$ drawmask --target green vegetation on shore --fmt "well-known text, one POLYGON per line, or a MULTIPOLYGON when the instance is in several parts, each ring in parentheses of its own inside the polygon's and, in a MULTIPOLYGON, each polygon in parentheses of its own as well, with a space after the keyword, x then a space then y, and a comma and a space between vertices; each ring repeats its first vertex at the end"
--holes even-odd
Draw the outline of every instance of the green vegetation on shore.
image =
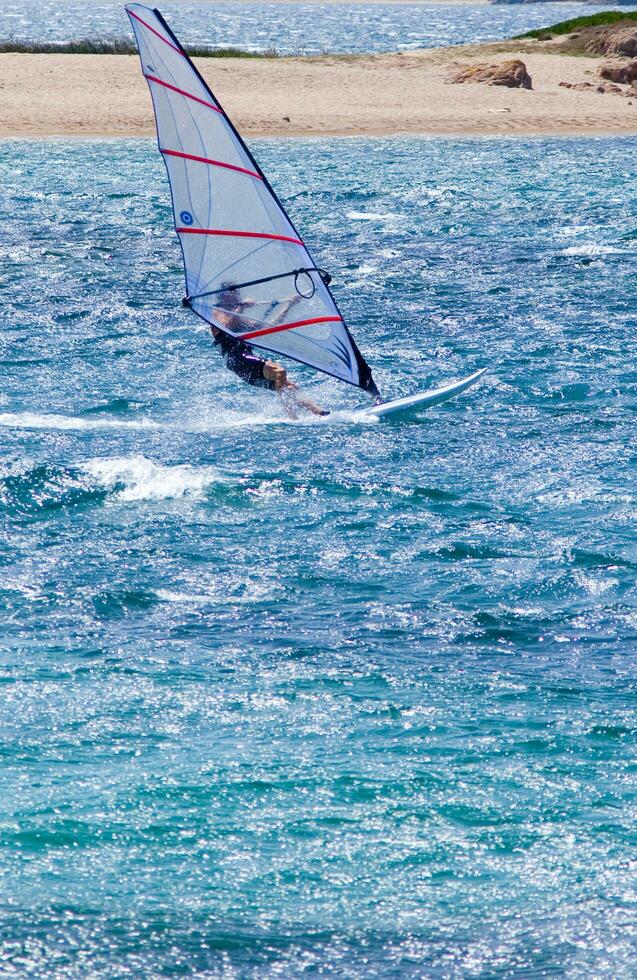
POLYGON ((548 40, 555 36, 566 35, 582 29, 615 24, 619 22, 637 22, 637 12, 625 12, 614 10, 612 11, 603 11, 595 14, 582 16, 568 20, 543 28, 532 30, 515 37, 514 40, 533 39, 548 40))
MULTIPOLYGON (((104 40, 86 38, 67 42, 25 42, 10 40, 0 42, 0 54, 12 53, 29 54, 86 54, 109 55, 137 55, 137 47, 125 38, 120 39, 104 40)), ((192 57, 201 58, 205 57, 222 58, 226 57, 237 58, 269 58, 278 57, 278 53, 273 49, 265 52, 248 51, 236 48, 212 48, 192 46, 185 46, 186 52, 192 57)))

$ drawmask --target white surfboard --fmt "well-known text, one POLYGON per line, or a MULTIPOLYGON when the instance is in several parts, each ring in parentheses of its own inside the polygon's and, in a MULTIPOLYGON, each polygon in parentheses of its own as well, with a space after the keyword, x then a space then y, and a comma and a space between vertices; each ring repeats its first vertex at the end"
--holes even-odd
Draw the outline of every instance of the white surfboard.
POLYGON ((404 417, 423 409, 439 404, 463 392, 476 383, 485 373, 488 368, 484 368, 463 379, 438 388, 429 390, 360 410, 357 414, 382 418, 391 417, 404 417))

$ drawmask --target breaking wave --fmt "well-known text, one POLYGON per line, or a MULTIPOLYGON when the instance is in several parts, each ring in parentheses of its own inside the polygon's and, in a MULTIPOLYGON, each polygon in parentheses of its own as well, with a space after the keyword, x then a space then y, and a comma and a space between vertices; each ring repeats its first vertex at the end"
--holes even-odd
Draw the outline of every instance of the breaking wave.
POLYGON ((212 484, 228 482, 228 478, 222 477, 214 468, 206 466, 175 465, 173 466, 158 464, 141 455, 136 456, 94 460, 83 465, 82 469, 97 481, 100 486, 115 492, 118 500, 125 501, 158 500, 174 499, 187 496, 201 498, 212 484))
POLYGON ((597 244, 598 243, 584 243, 579 245, 570 246, 560 251, 559 255, 566 256, 573 256, 588 257, 592 258, 604 255, 617 254, 622 254, 623 250, 613 246, 597 244))
POLYGON ((109 499, 121 502, 156 501, 186 498, 202 499, 213 485, 232 483, 231 479, 208 466, 168 465, 156 463, 140 454, 127 457, 98 458, 70 467, 42 464, 21 463, 8 468, 0 476, 0 509, 16 514, 33 514, 65 508, 105 502, 109 499))

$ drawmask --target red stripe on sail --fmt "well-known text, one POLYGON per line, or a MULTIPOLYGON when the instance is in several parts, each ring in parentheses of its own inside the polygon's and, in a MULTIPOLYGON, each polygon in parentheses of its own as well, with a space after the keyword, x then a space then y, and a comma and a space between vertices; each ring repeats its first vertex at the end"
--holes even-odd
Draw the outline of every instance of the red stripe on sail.
POLYGON ((227 163, 174 150, 160 149, 160 152, 165 155, 172 156, 223 168, 249 175, 262 181, 261 175, 254 171, 241 167, 227 163))
POLYGON ((186 227, 176 227, 176 232, 181 233, 217 236, 242 237, 264 239, 288 242, 302 246, 304 244, 300 239, 276 234, 260 233, 255 232, 209 229, 186 227))
POLYGON ((342 318, 338 316, 325 316, 307 319, 270 327, 237 335, 236 336, 243 341, 258 337, 308 325, 327 322, 342 322, 342 318))
POLYGON ((139 16, 130 10, 128 10, 129 15, 134 18, 154 34, 175 51, 182 56, 185 56, 182 50, 171 42, 139 16))
POLYGON ((149 81, 155 83, 203 105, 214 110, 216 112, 222 114, 221 109, 211 103, 196 96, 169 83, 149 74, 145 74, 144 77, 149 81))

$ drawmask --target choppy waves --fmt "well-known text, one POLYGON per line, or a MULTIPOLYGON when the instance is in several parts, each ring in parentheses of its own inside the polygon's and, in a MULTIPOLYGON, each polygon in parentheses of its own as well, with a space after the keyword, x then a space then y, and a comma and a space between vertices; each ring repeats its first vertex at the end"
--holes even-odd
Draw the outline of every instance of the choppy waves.
MULTIPOLYGON (((493 8, 486 4, 467 3, 455 8, 439 4, 420 4, 287 2, 283 9, 276 3, 211 3, 207 0, 188 2, 166 2, 161 9, 182 42, 217 47, 234 47, 261 52, 274 49, 282 54, 307 54, 390 51, 478 42, 515 36, 528 30, 606 8, 602 6, 571 2, 547 3, 536 9, 534 5, 506 5, 493 8)), ((69 41, 84 37, 120 37, 130 30, 121 4, 111 0, 88 4, 75 0, 32 0, 27 4, 4 0, 0 36, 25 40, 69 41)))
POLYGON ((224 976, 633 976, 637 929, 633 906, 637 623, 635 449, 635 182, 628 170, 631 140, 400 140, 259 142, 256 152, 333 281, 337 299, 387 398, 431 386, 491 363, 482 387, 408 422, 361 424, 360 393, 292 365, 293 374, 315 400, 337 411, 326 419, 288 419, 271 395, 240 386, 180 305, 182 277, 161 170, 152 141, 4 145, 0 159, 10 251, 38 259, 0 267, 3 309, 0 435, 0 806, 3 831, 0 874, 10 885, 0 917, 0 974, 41 977, 224 976))
POLYGON ((111 490, 116 490, 116 498, 123 501, 158 500, 173 499, 188 496, 201 497, 212 484, 223 482, 223 478, 211 467, 197 467, 186 465, 162 466, 140 456, 127 458, 96 460, 84 464, 84 470, 100 484, 111 490))
POLYGON ((0 474, 0 506, 8 514, 26 512, 49 511, 56 508, 76 507, 107 500, 126 502, 169 500, 184 497, 202 498, 211 486, 230 482, 212 467, 197 467, 186 465, 160 465, 142 456, 90 460, 73 467, 19 464, 0 474))

